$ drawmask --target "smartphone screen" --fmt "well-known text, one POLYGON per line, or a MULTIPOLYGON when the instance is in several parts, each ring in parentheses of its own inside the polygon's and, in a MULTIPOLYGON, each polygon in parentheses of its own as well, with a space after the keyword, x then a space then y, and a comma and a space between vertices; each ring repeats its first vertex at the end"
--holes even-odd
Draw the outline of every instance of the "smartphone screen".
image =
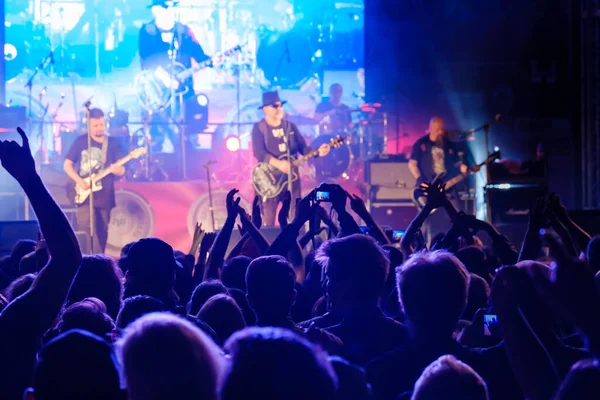
POLYGON ((361 233, 366 234, 368 234, 369 230, 370 229, 366 226, 360 226, 361 233))
POLYGON ((405 233, 405 230, 394 230, 393 233, 393 239, 396 240, 401 240, 405 233))
POLYGON ((317 191, 315 195, 315 200, 318 201, 327 202, 331 201, 330 198, 330 192, 322 191, 317 191))
POLYGON ((490 327, 495 325, 498 323, 497 320, 497 315, 491 314, 485 314, 484 317, 484 335, 487 336, 492 336, 491 332, 490 327))

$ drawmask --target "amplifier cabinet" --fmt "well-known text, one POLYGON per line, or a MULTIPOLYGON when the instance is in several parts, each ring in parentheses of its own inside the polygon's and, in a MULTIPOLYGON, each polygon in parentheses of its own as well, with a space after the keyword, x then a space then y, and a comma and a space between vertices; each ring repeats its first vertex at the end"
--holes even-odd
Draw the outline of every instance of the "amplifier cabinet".
POLYGON ((372 216, 377 224, 395 229, 406 229, 410 223, 417 215, 418 211, 414 204, 411 202, 403 201, 405 202, 387 202, 383 203, 379 202, 370 202, 370 212, 372 216))
POLYGON ((410 200, 415 187, 415 180, 408 168, 408 162, 403 159, 390 158, 390 159, 367 160, 365 170, 365 180, 369 185, 371 189, 369 195, 370 200, 375 202, 384 201, 389 201, 410 200))

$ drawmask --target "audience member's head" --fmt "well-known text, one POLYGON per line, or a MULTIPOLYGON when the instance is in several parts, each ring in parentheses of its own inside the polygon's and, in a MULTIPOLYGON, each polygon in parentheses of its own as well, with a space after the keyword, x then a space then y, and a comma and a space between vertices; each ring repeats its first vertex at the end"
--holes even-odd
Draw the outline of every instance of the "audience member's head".
POLYGON ((245 328, 246 323, 239 307, 233 298, 224 294, 219 294, 212 297, 203 305, 198 314, 197 317, 208 324, 216 333, 219 339, 221 345, 234 333, 245 328))
POLYGON ((487 282, 481 277, 475 274, 470 274, 470 279, 467 304, 461 318, 467 320, 472 320, 477 310, 482 308, 487 309, 489 305, 490 288, 487 282))
POLYGON ((487 266, 486 254, 481 248, 474 246, 468 246, 461 249, 456 253, 456 257, 461 261, 467 270, 471 273, 479 276, 486 280, 488 284, 491 283, 491 278, 487 266))
POLYGON ((335 356, 330 358, 330 360, 338 378, 338 387, 336 399, 368 400, 372 398, 371 388, 363 369, 339 357, 335 356))
POLYGON ((18 271, 19 275, 30 274, 34 274, 38 272, 42 268, 38 268, 38 263, 37 259, 36 252, 31 252, 22 257, 18 265, 18 271))
POLYGON ((233 288, 241 290, 245 292, 246 290, 246 285, 245 278, 248 267, 252 260, 250 257, 244 256, 237 256, 228 261, 223 267, 221 277, 223 284, 228 288, 233 288))
POLYGON ((230 363, 223 382, 221 393, 221 400, 262 399, 280 400, 331 399, 335 397, 337 384, 336 375, 324 351, 288 330, 277 328, 249 328, 233 335, 226 343, 225 350, 231 357, 230 363))
POLYGON ((432 363, 425 369, 416 383, 412 397, 412 400, 437 400, 441 399, 454 400, 460 400, 464 399, 475 400, 486 400, 489 398, 486 384, 480 376, 468 365, 458 360, 453 355, 444 355, 432 363))
POLYGON ((166 306, 159 300, 150 296, 142 295, 138 295, 125 299, 116 320, 116 325, 118 329, 124 329, 131 323, 145 315, 150 313, 167 311, 166 306))
POLYGON ((137 242, 130 242, 123 246, 120 253, 120 257, 118 261, 118 265, 124 275, 127 271, 127 254, 132 245, 136 243, 137 242))
POLYGON ((24 293, 30 288, 32 284, 35 279, 35 274, 27 274, 21 276, 15 280, 6 288, 4 292, 8 301, 11 302, 18 297, 24 293))
POLYGON ((67 297, 66 304, 69 305, 89 297, 94 297, 100 299, 106 306, 108 314, 113 318, 116 318, 121 306, 122 293, 123 289, 122 284, 122 275, 114 260, 107 256, 97 254, 95 255, 87 255, 83 257, 81 264, 73 281, 67 297))
POLYGON ((218 294, 229 294, 228 289, 218 280, 209 280, 203 282, 197 286, 193 292, 192 296, 188 305, 189 311, 187 312, 191 315, 197 315, 199 311, 208 299, 218 294))
POLYGON ((586 251, 587 260, 590 267, 594 273, 600 271, 600 235, 595 235, 589 242, 586 251))
POLYGON ((65 309, 62 313, 54 333, 59 334, 74 329, 84 330, 94 334, 105 339, 109 339, 110 335, 114 328, 114 322, 107 313, 106 307, 102 301, 96 298, 87 298, 72 304, 65 309))
POLYGON ((179 305, 186 305, 190 300, 194 287, 194 283, 192 274, 193 268, 193 261, 190 261, 188 256, 177 250, 174 254, 176 261, 180 267, 175 268, 176 275, 175 276, 175 284, 174 289, 179 299, 179 305))
POLYGON ((80 330, 69 330, 47 343, 39 353, 33 381, 33 387, 25 398, 40 400, 78 400, 82 399, 97 400, 111 400, 126 399, 126 393, 120 389, 119 373, 115 357, 111 345, 101 338, 88 332, 80 330))
POLYGON ((445 339, 451 337, 457 323, 465 308, 467 300, 469 283, 469 275, 467 270, 456 257, 446 251, 416 252, 400 267, 396 269, 399 299, 407 318, 413 335, 418 336, 445 339))
POLYGON ((128 326, 120 343, 120 350, 124 376, 130 400, 210 399, 214 400, 218 399, 217 386, 221 372, 221 360, 220 351, 213 341, 191 323, 179 317, 165 313, 154 313, 142 317, 128 326))
POLYGON ((10 257, 10 265, 13 270, 18 270, 19 264, 22 258, 29 253, 34 252, 36 244, 36 242, 32 240, 20 240, 15 243, 12 249, 10 257))
POLYGON ((155 238, 146 238, 138 241, 131 246, 124 261, 127 269, 124 294, 125 298, 141 294, 154 297, 162 301, 169 309, 177 305, 179 300, 174 290, 175 282, 176 268, 182 268, 175 259, 172 247, 162 240, 155 238))
POLYGON ((590 400, 598 398, 598 383, 600 380, 600 362, 596 359, 585 359, 577 362, 573 365, 559 388, 554 400, 569 400, 573 399, 582 400, 590 400))
POLYGON ((389 272, 389 262, 384 252, 374 239, 366 235, 357 234, 342 238, 330 240, 322 245, 317 252, 317 259, 323 266, 327 283, 326 288, 328 296, 331 302, 332 310, 344 313, 365 305, 375 305, 379 299, 389 272))
POLYGON ((233 288, 228 290, 230 295, 235 301, 241 311, 247 326, 253 326, 256 321, 256 317, 253 311, 249 305, 246 295, 246 292, 238 289, 233 288))
POLYGON ((249 304, 256 314, 258 323, 264 323, 270 320, 274 320, 286 318, 289 314, 291 306, 295 303, 297 293, 295 289, 296 279, 296 274, 291 264, 284 258, 280 256, 263 256, 252 261, 249 266, 246 275, 247 296, 249 304))

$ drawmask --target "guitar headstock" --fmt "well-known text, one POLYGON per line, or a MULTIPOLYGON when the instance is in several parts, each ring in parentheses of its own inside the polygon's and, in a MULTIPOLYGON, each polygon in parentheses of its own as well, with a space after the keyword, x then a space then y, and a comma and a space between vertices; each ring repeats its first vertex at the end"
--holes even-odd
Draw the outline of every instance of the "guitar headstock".
POLYGON ((337 137, 331 139, 329 143, 329 145, 333 148, 338 148, 342 146, 345 142, 345 138, 343 138, 339 135, 335 136, 337 137))
POLYGON ((142 156, 148 153, 146 147, 139 147, 130 152, 130 156, 134 159, 140 158, 142 156))

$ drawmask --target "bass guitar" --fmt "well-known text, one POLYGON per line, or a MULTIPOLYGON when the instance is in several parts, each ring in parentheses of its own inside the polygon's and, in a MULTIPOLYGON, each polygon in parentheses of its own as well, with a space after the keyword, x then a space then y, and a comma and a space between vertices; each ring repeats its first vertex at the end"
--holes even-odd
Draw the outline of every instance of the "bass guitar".
POLYGON ((155 113, 162 111, 170 104, 173 94, 178 95, 184 95, 191 89, 183 83, 197 72, 203 69, 213 66, 214 62, 224 57, 229 57, 235 54, 241 50, 243 46, 239 45, 235 47, 186 69, 184 65, 177 62, 165 67, 159 67, 154 70, 145 70, 137 75, 134 82, 134 86, 136 93, 138 99, 143 108, 150 112, 155 113))
MULTIPOLYGON (((273 198, 279 195, 287 186, 288 178, 288 174, 282 172, 273 166, 264 162, 260 162, 252 169, 252 184, 257 193, 264 198, 273 198)), ((287 155, 283 155, 278 159, 291 161, 290 162, 292 169, 292 182, 299 179, 298 173, 294 171, 294 167, 298 166, 309 159, 317 157, 319 153, 319 149, 315 149, 307 154, 297 159, 293 156, 288 160, 287 155)), ((346 140, 339 135, 331 139, 327 145, 331 148, 339 148, 346 140)))
MULTIPOLYGON (((420 189, 417 184, 417 188, 413 192, 412 200, 419 211, 425 206, 426 202, 426 196, 424 195, 424 191, 420 189)), ((462 181, 473 172, 471 170, 464 174, 460 174, 454 177, 446 182, 446 191, 453 187, 457 184, 462 181)), ((485 161, 477 165, 477 170, 482 166, 487 165, 493 162, 501 157, 500 153, 501 152, 497 151, 489 155, 489 156, 485 161)), ((432 182, 433 182, 441 177, 443 174, 435 176, 432 182)))
MULTIPOLYGON (((71 180, 68 182, 66 190, 68 199, 70 199, 75 207, 78 207, 85 203, 92 192, 96 192, 102 190, 102 185, 101 180, 112 173, 108 167, 99 171, 93 171, 92 174, 83 178, 89 186, 89 189, 84 189, 77 186, 75 182, 71 180)), ((147 153, 147 149, 145 147, 141 147, 134 150, 124 157, 113 163, 116 165, 122 166, 131 160, 139 158, 147 153)))

